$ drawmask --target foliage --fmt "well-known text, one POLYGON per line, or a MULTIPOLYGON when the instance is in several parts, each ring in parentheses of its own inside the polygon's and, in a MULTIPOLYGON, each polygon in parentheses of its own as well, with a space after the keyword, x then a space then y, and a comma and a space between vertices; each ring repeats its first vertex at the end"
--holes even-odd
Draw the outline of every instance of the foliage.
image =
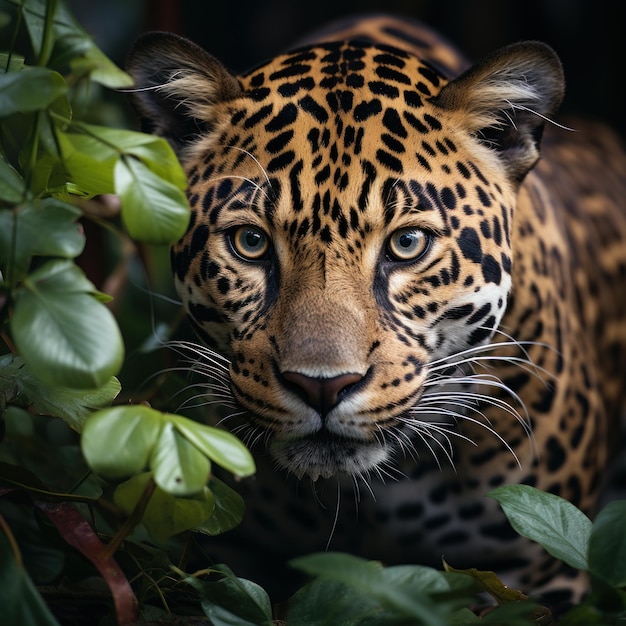
POLYGON ((250 452, 232 435, 194 420, 140 404, 148 398, 125 385, 127 406, 108 408, 122 392, 118 376, 125 366, 125 344, 135 340, 124 332, 123 305, 101 291, 85 268, 98 277, 105 262, 114 270, 101 276, 119 297, 125 291, 115 288, 125 277, 117 268, 153 254, 146 246, 172 243, 185 232, 189 219, 185 175, 168 143, 150 135, 96 123, 92 109, 103 87, 121 89, 132 87, 132 80, 102 53, 59 0, 2 0, 0 7, 0 331, 4 346, 0 354, 0 553, 3 615, 13 624, 55 624, 54 593, 43 601, 37 589, 63 579, 77 580, 98 574, 111 591, 115 616, 121 624, 136 620, 138 606, 129 571, 119 566, 132 552, 137 576, 144 576, 145 560, 159 555, 162 571, 168 572, 171 565, 167 550, 171 536, 190 530, 215 535, 238 524, 244 508, 240 497, 210 474, 214 462, 240 477, 255 472, 250 452), (76 553, 87 559, 76 562, 76 553))

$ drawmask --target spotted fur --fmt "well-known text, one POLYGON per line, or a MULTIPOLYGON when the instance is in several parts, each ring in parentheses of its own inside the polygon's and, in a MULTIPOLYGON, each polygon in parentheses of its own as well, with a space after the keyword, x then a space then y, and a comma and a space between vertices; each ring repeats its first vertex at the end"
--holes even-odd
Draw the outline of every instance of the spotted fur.
POLYGON ((187 172, 192 225, 171 251, 176 285, 192 323, 207 348, 198 349, 198 367, 230 412, 226 423, 253 445, 259 464, 258 477, 242 485, 248 507, 247 519, 233 537, 235 570, 249 576, 258 562, 248 556, 267 553, 262 567, 327 545, 385 561, 439 564, 442 555, 455 566, 492 567, 526 589, 547 582, 553 563, 536 547, 515 536, 484 492, 506 483, 525 483, 562 495, 585 510, 592 510, 605 469, 616 416, 622 406, 626 352, 626 266, 625 157, 616 139, 603 126, 587 126, 576 132, 547 127, 538 164, 544 122, 554 114, 564 94, 562 69, 554 51, 537 41, 510 45, 472 67, 447 42, 421 24, 379 17, 342 23, 238 77, 192 43, 170 34, 147 34, 137 43, 130 60, 137 106, 154 131, 172 142, 187 172))

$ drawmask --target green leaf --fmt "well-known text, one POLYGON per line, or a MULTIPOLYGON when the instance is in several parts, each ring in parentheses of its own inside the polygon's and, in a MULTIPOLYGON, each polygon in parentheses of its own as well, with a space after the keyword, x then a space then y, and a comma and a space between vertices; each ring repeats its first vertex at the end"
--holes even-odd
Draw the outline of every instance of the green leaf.
POLYGON ((33 373, 48 384, 66 387, 95 389, 104 385, 121 367, 124 351, 120 332, 111 312, 94 298, 95 289, 76 265, 70 261, 61 260, 49 262, 24 279, 22 287, 16 291, 15 309, 11 324, 16 345, 33 373))
POLYGON ((2 527, 0 526, 0 581, 0 605, 2 609, 2 622, 6 624, 13 624, 23 626, 58 626, 58 623, 47 607, 21 563, 20 556, 14 553, 2 527))
POLYGON ((65 258, 74 258, 82 252, 85 244, 85 237, 81 226, 76 222, 82 213, 76 208, 53 198, 46 199, 26 204, 18 211, 0 211, 0 267, 7 267, 13 260, 13 271, 18 279, 26 275, 32 256, 55 256, 65 258), (10 260, 7 255, 14 248, 15 258, 10 260), (11 245, 14 232, 16 241, 11 245))
POLYGON ((105 160, 124 154, 133 156, 139 159, 153 172, 159 177, 170 182, 183 191, 186 187, 187 183, 185 174, 173 150, 167 141, 159 137, 139 132, 80 123, 74 126, 84 134, 80 135, 94 142, 92 149, 86 144, 85 151, 91 153, 93 157, 105 160))
POLYGON ((573 505, 562 498, 525 485, 511 485, 497 488, 487 494, 499 503, 513 528, 521 535, 542 545, 551 555, 580 570, 588 570, 587 554, 592 525, 588 517, 573 505))
POLYGON ((122 157, 117 163, 114 172, 115 187, 122 204, 122 220, 131 237, 138 240, 153 243, 170 243, 177 240, 185 233, 190 217, 189 210, 184 192, 174 185, 158 177, 141 161, 135 158, 122 157))
POLYGON ((84 425, 81 440, 81 448, 86 461, 93 471, 104 478, 116 479, 137 474, 148 467, 151 455, 163 426, 163 421, 159 412, 141 405, 115 407, 101 410, 89 417, 84 425))
POLYGON ((119 89, 133 86, 133 80, 129 75, 118 67, 97 47, 89 40, 89 45, 85 52, 81 56, 73 58, 69 63, 73 73, 80 75, 88 74, 91 80, 112 89, 119 89))
POLYGON ((251 453, 237 437, 226 431, 205 425, 186 418, 174 415, 170 417, 175 427, 184 437, 195 445, 206 456, 235 475, 241 477, 251 476, 255 471, 255 464, 251 453))
POLYGON ((312 576, 319 576, 336 581, 360 591, 365 597, 373 599, 380 603, 383 608, 393 611, 399 617, 410 618, 425 626, 445 626, 438 607, 424 594, 419 590, 411 590, 408 594, 405 589, 399 589, 383 570, 379 563, 370 561, 346 554, 328 552, 310 555, 290 561, 290 565, 312 576))
MULTIPOLYGON (((162 490, 157 486, 147 506, 142 519, 142 523, 150 535, 159 542, 164 542, 172 536, 190 529, 196 526, 211 516, 215 505, 213 495, 209 489, 205 487, 192 498, 178 498, 162 490)), ((133 511, 137 503, 142 496, 149 481, 152 477, 152 473, 148 472, 133 477, 116 488, 114 495, 114 501, 128 516, 133 511)))
MULTIPOLYGON (((0 52, 0 72, 13 72, 21 70, 23 68, 25 59, 23 55, 14 52, 10 54, 6 52, 0 52)), ((3 24, 2 14, 0 14, 0 29, 6 24, 3 24)), ((9 17, 8 21, 10 21, 9 17)))
POLYGON ((10 356, 0 361, 0 394, 5 386, 9 384, 14 384, 19 393, 18 402, 24 405, 33 407, 37 413, 59 417, 63 419, 71 428, 80 432, 86 418, 95 410, 109 405, 118 394, 121 387, 119 382, 116 378, 112 378, 100 388, 93 390, 78 390, 47 385, 32 374, 22 358, 10 356))
POLYGON ((214 626, 273 626, 271 605, 268 595, 260 586, 248 580, 236 577, 229 568, 223 565, 218 565, 214 569, 223 575, 223 578, 215 582, 201 581, 193 577, 186 577, 185 581, 200 593, 202 610, 214 626))
POLYGON ((0 199, 12 204, 17 204, 23 200, 25 188, 25 182, 19 174, 5 159, 0 156, 0 199))
POLYGON ((166 421, 162 428, 150 459, 150 466, 154 473, 154 480, 161 489, 173 495, 186 496, 195 494, 203 490, 209 479, 210 463, 206 456, 178 432, 171 421, 166 421))
MULTIPOLYGON (((51 63, 61 67, 69 63, 73 71, 79 75, 90 74, 91 79, 110 88, 119 88, 132 86, 132 79, 103 54, 65 6, 63 2, 57 2, 53 19, 54 53, 51 63)), ((23 13, 35 54, 39 56, 44 29, 46 10, 46 3, 42 0, 29 0, 23 13)))
MULTIPOLYGON (((165 414, 148 407, 132 405, 115 407, 99 411, 91 416, 83 427, 82 442, 83 453, 88 464, 97 473, 106 478, 115 479, 138 473, 149 466, 154 473, 155 482, 163 490, 174 495, 188 496, 202 491, 210 478, 210 461, 204 450, 196 446, 187 434, 197 437, 197 431, 188 427, 181 431, 178 427, 181 421, 190 421, 175 415, 165 414)), ((219 522, 213 525, 235 525, 240 519, 232 520, 233 515, 238 516, 238 496, 214 478, 212 482, 219 494, 222 508, 234 507, 229 519, 223 512, 219 522)), ((228 454, 241 455, 240 448, 246 449, 236 438, 234 447, 229 439, 216 438, 214 442, 224 441, 228 454)), ((211 449, 217 459, 224 456, 220 451, 211 449)), ((197 424, 198 431, 211 428, 197 424)))
POLYGON ((208 486, 215 498, 215 508, 211 516, 193 528, 194 531, 213 536, 221 534, 236 527, 242 521, 245 510, 245 506, 243 498, 234 490, 214 476, 212 476, 209 482, 208 486))
POLYGON ((113 172, 115 164, 119 156, 116 152, 105 147, 98 140, 88 136, 76 133, 64 133, 58 132, 57 136, 63 159, 63 166, 68 175, 70 180, 80 191, 82 196, 89 197, 99 194, 112 193, 114 189, 113 172))
POLYGON ((46 109, 56 100, 67 95, 67 88, 63 77, 58 73, 42 67, 26 67, 18 72, 0 74, 0 118, 19 113, 24 113, 46 109))
POLYGON ((499 605, 510 603, 518 602, 527 598, 521 591, 506 585, 499 579, 495 572, 489 571, 479 570, 475 568, 464 569, 462 570, 453 568, 444 562, 446 572, 464 576, 473 579, 483 590, 487 592, 496 600, 499 605))
POLYGON ((300 588, 290 600, 287 624, 305 624, 309 626, 356 626, 362 624, 366 618, 373 618, 373 623, 384 624, 382 617, 383 609, 380 604, 373 599, 362 594, 353 588, 324 578, 318 578, 300 588))
POLYGON ((626 587, 626 534, 623 529, 626 521, 626 500, 612 501, 601 510, 594 521, 591 533, 588 556, 589 560, 589 569, 591 573, 617 588, 626 587))

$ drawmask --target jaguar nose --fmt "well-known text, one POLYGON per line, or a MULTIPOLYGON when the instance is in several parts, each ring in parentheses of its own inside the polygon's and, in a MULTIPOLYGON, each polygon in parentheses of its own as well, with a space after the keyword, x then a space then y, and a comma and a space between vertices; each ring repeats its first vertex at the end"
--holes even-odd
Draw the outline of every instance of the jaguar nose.
POLYGON ((346 393, 350 387, 362 380, 363 376, 357 373, 348 373, 329 378, 312 377, 296 372, 286 372, 281 375, 289 384, 290 388, 321 415, 325 416, 340 400, 340 396, 346 393))

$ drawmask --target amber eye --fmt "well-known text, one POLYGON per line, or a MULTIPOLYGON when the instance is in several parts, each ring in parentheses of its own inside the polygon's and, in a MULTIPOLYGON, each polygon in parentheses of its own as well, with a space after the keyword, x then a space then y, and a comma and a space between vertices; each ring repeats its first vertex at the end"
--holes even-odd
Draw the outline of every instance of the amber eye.
POLYGON ((387 246, 388 253, 391 259, 397 261, 414 261, 420 258, 428 249, 430 242, 430 236, 420 229, 413 227, 400 229, 393 233, 389 239, 387 246))
POLYGON ((231 241, 234 251, 244 259, 253 261, 260 260, 265 256, 269 249, 269 239, 265 233, 256 227, 250 226, 241 226, 233 231, 231 235, 231 241))

